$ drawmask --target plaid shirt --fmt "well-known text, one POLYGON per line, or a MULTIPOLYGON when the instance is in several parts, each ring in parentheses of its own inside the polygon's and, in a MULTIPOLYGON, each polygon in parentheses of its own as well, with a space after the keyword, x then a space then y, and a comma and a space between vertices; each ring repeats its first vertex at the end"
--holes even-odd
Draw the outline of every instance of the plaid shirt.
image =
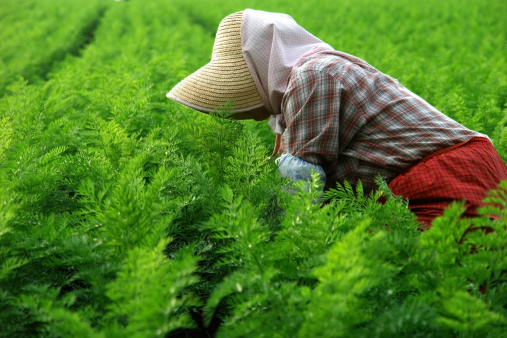
POLYGON ((374 180, 379 173, 387 183, 429 155, 447 147, 466 141, 475 136, 486 136, 468 129, 440 112, 425 101, 398 83, 398 81, 380 72, 362 60, 342 52, 333 51, 317 53, 303 59, 292 70, 282 102, 281 108, 286 128, 282 136, 282 154, 289 154, 311 163, 322 166, 327 176, 326 188, 335 187, 336 183, 346 180, 354 186, 360 179, 366 193, 376 188, 374 180))

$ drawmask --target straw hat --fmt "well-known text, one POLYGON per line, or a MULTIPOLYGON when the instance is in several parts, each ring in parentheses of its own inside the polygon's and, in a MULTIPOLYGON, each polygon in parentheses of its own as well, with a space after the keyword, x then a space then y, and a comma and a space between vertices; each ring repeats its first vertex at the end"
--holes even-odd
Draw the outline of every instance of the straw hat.
POLYGON ((238 12, 225 17, 219 25, 210 62, 178 83, 166 96, 177 102, 203 112, 212 112, 229 101, 233 101, 232 112, 245 112, 263 106, 262 99, 250 73, 242 52, 241 27, 243 12, 238 12))

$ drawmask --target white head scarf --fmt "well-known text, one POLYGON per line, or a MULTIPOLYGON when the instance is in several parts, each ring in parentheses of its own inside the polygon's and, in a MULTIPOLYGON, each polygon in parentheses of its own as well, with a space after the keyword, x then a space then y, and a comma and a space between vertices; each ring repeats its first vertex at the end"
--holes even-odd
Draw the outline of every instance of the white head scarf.
POLYGON ((245 9, 243 16, 241 34, 243 54, 251 74, 263 100, 265 105, 275 116, 271 118, 270 124, 274 132, 278 134, 283 133, 283 128, 277 123, 280 119, 280 113, 281 103, 292 68, 304 57, 320 51, 335 49, 314 36, 296 23, 294 19, 288 15, 279 13, 273 13, 249 9, 245 9))

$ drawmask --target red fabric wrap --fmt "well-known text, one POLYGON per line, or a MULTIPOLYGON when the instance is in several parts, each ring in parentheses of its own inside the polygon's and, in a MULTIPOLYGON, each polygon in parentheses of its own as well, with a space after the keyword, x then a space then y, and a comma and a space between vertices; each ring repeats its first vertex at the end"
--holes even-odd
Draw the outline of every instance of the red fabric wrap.
POLYGON ((507 166, 500 157, 488 138, 475 137, 470 140, 442 150, 425 158, 416 165, 412 167, 405 173, 398 176, 390 183, 389 187, 393 193, 409 200, 409 209, 416 214, 423 228, 429 228, 433 219, 442 215, 443 211, 453 200, 465 200, 465 217, 472 217, 477 216, 477 208, 483 205, 482 201, 488 191, 496 188, 500 181, 507 179, 507 166))

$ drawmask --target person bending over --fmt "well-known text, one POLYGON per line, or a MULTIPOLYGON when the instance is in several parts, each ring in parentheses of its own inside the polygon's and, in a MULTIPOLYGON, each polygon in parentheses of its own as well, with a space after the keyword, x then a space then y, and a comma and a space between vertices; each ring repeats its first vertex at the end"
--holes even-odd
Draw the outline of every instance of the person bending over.
POLYGON ((312 169, 320 174, 326 190, 346 181, 353 185, 361 180, 365 195, 376 188, 375 179, 378 174, 387 182, 393 193, 409 200, 409 207, 417 216, 423 228, 431 226, 431 222, 454 200, 465 200, 465 216, 474 217, 487 191, 496 188, 500 181, 507 178, 507 167, 498 154, 487 136, 467 128, 442 113, 394 79, 354 56, 334 49, 299 26, 289 15, 248 9, 226 16, 219 25, 210 62, 181 81, 166 95, 170 99, 204 113, 208 113, 233 100, 232 117, 236 119, 268 120, 276 136, 274 155, 281 154, 277 161, 279 173, 285 178, 309 180, 312 169))

